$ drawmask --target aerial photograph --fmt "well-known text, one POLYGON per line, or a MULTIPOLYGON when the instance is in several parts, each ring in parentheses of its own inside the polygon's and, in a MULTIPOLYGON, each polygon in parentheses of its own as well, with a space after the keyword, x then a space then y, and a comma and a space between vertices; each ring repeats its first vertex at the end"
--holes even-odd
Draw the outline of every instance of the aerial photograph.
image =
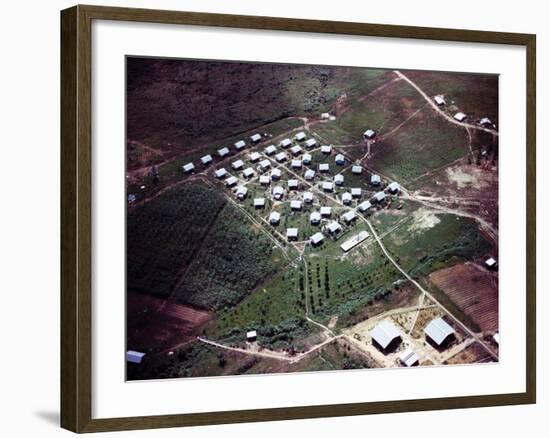
POLYGON ((125 361, 127 381, 369 369, 444 366, 486 366, 499 361, 498 224, 499 194, 499 76, 493 74, 356 67, 161 58, 127 56, 126 61, 126 339, 125 361))

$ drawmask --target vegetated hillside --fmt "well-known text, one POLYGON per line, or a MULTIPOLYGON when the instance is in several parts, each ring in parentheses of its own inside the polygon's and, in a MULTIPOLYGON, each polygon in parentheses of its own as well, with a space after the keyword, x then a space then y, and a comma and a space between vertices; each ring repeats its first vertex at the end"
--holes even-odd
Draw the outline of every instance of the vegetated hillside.
POLYGON ((270 64, 145 58, 129 57, 127 61, 127 128, 128 140, 140 142, 163 152, 178 152, 190 147, 221 139, 289 116, 315 114, 328 109, 335 99, 344 93, 353 94, 366 92, 378 86, 388 72, 383 70, 300 65, 270 64))

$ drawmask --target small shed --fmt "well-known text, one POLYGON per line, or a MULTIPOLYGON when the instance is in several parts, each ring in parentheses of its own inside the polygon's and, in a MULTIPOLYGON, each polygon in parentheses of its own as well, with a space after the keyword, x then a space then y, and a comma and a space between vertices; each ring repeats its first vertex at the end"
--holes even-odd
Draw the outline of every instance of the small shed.
POLYGON ((257 208, 264 208, 265 206, 265 198, 255 198, 253 202, 254 207, 257 208))
POLYGON ((331 215, 331 207, 327 206, 324 206, 320 208, 320 210, 321 216, 326 217, 330 217, 331 215))
POLYGON ((344 155, 340 154, 337 154, 335 158, 335 163, 338 165, 344 165, 345 163, 345 159, 344 155))
POLYGON ((483 117, 480 121, 480 125, 485 126, 492 126, 493 124, 491 120, 487 117, 483 117))
POLYGON ((318 168, 320 172, 328 172, 329 170, 329 164, 327 163, 321 163, 318 168))
POLYGON ((408 348, 402 352, 399 356, 399 360, 404 366, 409 367, 414 366, 419 364, 419 356, 410 348, 408 348))
POLYGON ((321 152, 324 154, 331 154, 332 150, 332 146, 330 145, 325 145, 321 146, 321 152))
POLYGON ((211 155, 210 154, 204 155, 206 156, 201 157, 201 162, 203 165, 207 165, 211 163, 213 160, 211 155))
POLYGON ((321 113, 321 119, 325 119, 325 120, 330 118, 330 113, 324 112, 326 113, 321 113))
POLYGON ((261 140, 262 136, 258 133, 254 133, 250 138, 251 142, 256 143, 257 143, 261 140))
POLYGON ((246 178, 252 178, 250 177, 254 176, 254 171, 252 167, 247 167, 243 172, 243 176, 246 178))
POLYGON ((295 135, 295 139, 298 141, 302 141, 305 140, 306 136, 307 135, 303 132, 300 132, 295 135))
POLYGON ((489 257, 485 262, 486 267, 491 270, 496 269, 497 265, 497 261, 492 257, 489 257))
POLYGON ((246 338, 247 342, 253 343, 251 342, 256 342, 257 338, 257 331, 255 330, 251 330, 246 333, 246 338))
POLYGON ((143 359, 146 355, 146 353, 132 350, 128 350, 126 354, 126 358, 127 362, 138 364, 140 364, 143 360, 143 359))
POLYGON ((241 149, 245 148, 246 144, 244 140, 238 140, 234 145, 234 146, 237 150, 241 150, 241 149))
POLYGON ((373 174, 370 180, 372 185, 377 186, 381 184, 381 179, 380 175, 373 174))
POLYGON ((305 172, 304 177, 305 179, 309 181, 313 180, 315 176, 315 171, 311 169, 309 169, 305 172))
POLYGON ((324 235, 320 232, 318 232, 311 236, 310 240, 313 246, 320 244, 324 239, 324 235))
POLYGON ((351 193, 352 197, 356 198, 360 198, 362 194, 362 189, 360 188, 351 188, 351 193))
POLYGON ((297 179, 292 179, 288 180, 288 187, 291 191, 293 189, 298 189, 299 183, 297 179))
POLYGON ((305 143, 306 147, 310 148, 313 147, 317 144, 317 141, 315 139, 311 138, 312 139, 308 139, 305 143))
POLYGON ((341 199, 344 204, 350 204, 352 201, 352 197, 351 193, 347 192, 344 192, 342 195, 341 199))
MULTIPOLYGON (((287 138, 284 138, 279 144, 282 148, 286 148, 290 146, 292 143, 291 139, 287 138)), ((305 134, 302 133, 304 136, 305 139, 305 134)))
POLYGON ((245 166, 243 161, 239 159, 240 160, 237 160, 232 163, 232 167, 234 170, 238 170, 245 166))
POLYGON ((287 228, 286 232, 286 236, 288 240, 296 240, 298 237, 298 228, 287 228))
POLYGON ((183 164, 183 169, 185 173, 192 173, 190 172, 194 171, 195 167, 193 163, 188 163, 184 165, 183 164))
POLYGON ((279 212, 273 211, 272 213, 271 211, 269 218, 269 222, 274 225, 279 223, 280 222, 280 218, 281 216, 279 212))
POLYGON ((313 212, 311 213, 310 214, 310 222, 312 225, 316 225, 320 223, 321 219, 321 216, 319 212, 313 212))
POLYGON ((401 337, 400 333, 396 327, 393 323, 386 319, 382 321, 372 330, 370 332, 373 342, 373 344, 383 352, 387 353, 391 351, 397 347, 401 341, 401 337))
POLYGON ((434 97, 434 101, 435 101, 437 105, 445 105, 445 103, 446 103, 443 95, 437 95, 435 96, 434 97))
POLYGON ((370 129, 367 129, 364 133, 364 138, 369 140, 375 137, 376 134, 374 130, 370 129))
POLYGON ((362 167, 358 165, 354 165, 353 167, 352 165, 352 173, 355 174, 361 174, 363 170, 363 168, 362 167))
POLYGON ((336 174, 334 178, 334 183, 337 185, 343 185, 344 181, 344 176, 341 174, 336 174))
POLYGON ((454 117, 456 120, 461 122, 465 120, 467 116, 462 112, 457 112, 454 116, 454 117))
POLYGON ((227 174, 228 173, 226 169, 225 168, 222 168, 218 169, 214 172, 216 177, 220 179, 225 177, 227 174))
POLYGON ((296 156, 300 154, 302 151, 302 147, 298 145, 294 145, 290 150, 292 154, 296 156))
POLYGON ((334 188, 334 184, 331 182, 326 181, 322 183, 322 189, 327 192, 332 192, 334 188))
POLYGON ((306 164, 310 164, 312 160, 312 155, 309 153, 305 153, 302 158, 303 163, 306 164))
POLYGON ((217 151, 218 155, 222 158, 228 155, 229 155, 230 152, 228 148, 227 147, 223 147, 217 151))
POLYGON ((252 152, 249 157, 250 161, 254 163, 254 162, 258 161, 261 157, 260 153, 256 152, 252 152))

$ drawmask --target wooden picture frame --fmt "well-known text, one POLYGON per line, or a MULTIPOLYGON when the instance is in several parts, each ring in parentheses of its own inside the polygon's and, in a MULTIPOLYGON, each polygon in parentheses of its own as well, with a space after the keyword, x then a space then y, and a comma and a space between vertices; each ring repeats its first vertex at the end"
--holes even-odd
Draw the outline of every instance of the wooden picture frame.
POLYGON ((536 35, 525 34, 309 20, 282 18, 89 6, 76 6, 61 12, 61 426, 75 432, 90 432, 265 421, 448 409, 535 403, 536 397, 536 265, 535 229, 536 213, 536 161, 535 142, 536 80, 535 73, 536 35), (92 42, 91 27, 93 20, 106 20, 290 31, 367 36, 485 43, 524 46, 526 50, 527 104, 527 205, 526 218, 527 222, 526 347, 526 391, 522 393, 344 404, 188 414, 99 419, 92 419, 92 306, 91 269, 92 225, 91 202, 92 198, 91 115, 92 102, 91 85, 92 42))

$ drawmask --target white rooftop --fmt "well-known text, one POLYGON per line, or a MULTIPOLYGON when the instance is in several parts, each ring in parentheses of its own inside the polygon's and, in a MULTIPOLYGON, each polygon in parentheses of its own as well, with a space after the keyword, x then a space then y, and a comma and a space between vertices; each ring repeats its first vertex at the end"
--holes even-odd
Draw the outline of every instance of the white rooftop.
POLYGON ((319 164, 319 171, 324 172, 325 172, 329 171, 329 164, 327 163, 323 163, 319 164))
POLYGON ((267 175, 261 175, 259 178, 260 185, 261 184, 269 184, 271 180, 269 176, 267 175))
POLYGON ((387 187, 390 192, 398 192, 400 189, 400 187, 398 183, 397 182, 393 182, 389 184, 388 187, 387 187))
POLYGON ((371 178, 371 183, 374 184, 380 184, 381 180, 381 179, 380 175, 372 175, 371 178))
POLYGON ((305 164, 309 164, 311 162, 312 158, 311 154, 307 153, 305 153, 302 158, 302 159, 305 164))
POLYGON ((344 192, 342 195, 342 202, 347 203, 351 202, 352 201, 352 197, 351 193, 347 192, 344 192))
POLYGON ((276 148, 274 145, 270 145, 264 149, 264 152, 268 155, 270 155, 276 152, 277 149, 276 148))
POLYGON ((238 169, 244 166, 244 162, 243 161, 239 159, 232 163, 232 167, 235 169, 238 169))
POLYGON ((431 321, 424 330, 425 334, 434 341, 437 345, 441 345, 447 338, 449 336, 455 333, 455 331, 444 319, 440 317, 431 321))
POLYGON ((257 331, 255 330, 251 330, 253 331, 248 331, 246 334, 247 339, 252 339, 257 337, 257 331))
POLYGON ((342 220, 343 220, 348 223, 354 220, 357 216, 355 212, 356 211, 348 211, 341 216, 342 220))
POLYGON ((297 237, 298 235, 298 228, 287 228, 286 232, 286 236, 289 237, 297 237))
POLYGON ((271 162, 267 159, 261 160, 259 164, 262 169, 266 169, 270 167, 271 166, 271 162))
POLYGON ((223 147, 217 151, 220 156, 222 157, 230 153, 229 149, 227 147, 223 147))
POLYGON ((295 139, 299 141, 304 140, 306 138, 306 134, 304 132, 300 132, 295 135, 295 139))
POLYGON ((315 139, 311 138, 312 139, 308 139, 305 143, 306 147, 312 147, 316 145, 317 143, 315 139))
POLYGON ((378 192, 374 195, 374 199, 379 202, 385 199, 385 193, 381 191, 379 192, 378 192))
POLYGON ((332 191, 334 187, 333 183, 331 182, 323 182, 322 185, 322 189, 326 191, 332 191))
POLYGON ((301 146, 297 145, 295 145, 290 149, 293 154, 295 155, 299 154, 302 150, 301 146))
POLYGON ((276 195, 283 195, 284 193, 284 189, 280 186, 276 186, 273 190, 273 194, 276 195))
POLYGON ((265 198, 255 198, 254 201, 254 206, 257 207, 263 207, 265 204, 265 198))
POLYGON ((218 178, 222 178, 227 174, 227 170, 224 168, 220 168, 215 171, 215 176, 218 178))
POLYGON ((374 137, 375 133, 375 131, 371 129, 367 129, 364 133, 364 135, 366 138, 370 138, 374 137))
POLYGON ((321 152, 326 154, 330 154, 332 150, 332 147, 329 145, 325 145, 321 146, 321 152))
POLYGON ((248 178, 248 177, 252 177, 250 176, 254 175, 254 171, 252 167, 248 167, 243 171, 243 175, 248 178))
POLYGON ((201 156, 201 161, 203 164, 207 164, 211 162, 212 162, 212 156, 209 154, 206 155, 202 157, 201 156))
POLYGON ((297 200, 292 200, 290 203, 291 209, 296 210, 300 210, 302 206, 302 205, 301 201, 297 200))
POLYGON ((393 323, 387 320, 382 320, 370 333, 371 337, 384 349, 388 347, 394 340, 400 337, 400 333, 393 323))
POLYGON ((362 192, 361 188, 351 188, 351 195, 354 197, 360 197, 362 192))
POLYGON ((344 176, 341 174, 336 174, 334 178, 334 182, 339 185, 343 184, 344 180, 344 176))
POLYGON ((299 183, 297 179, 291 179, 289 180, 288 181, 288 187, 291 188, 297 188, 299 183))
POLYGON ((308 191, 303 193, 303 200, 307 202, 311 202, 313 199, 313 193, 308 191))
POLYGON ((252 162, 259 160, 261 157, 261 155, 257 152, 252 152, 249 157, 252 162))
POLYGON ((128 350, 126 354, 126 358, 128 362, 139 364, 142 362, 143 358, 146 354, 146 353, 136 351, 132 350, 128 350))
POLYGON ((344 155, 341 154, 337 154, 335 158, 335 162, 338 164, 343 164, 345 162, 345 158, 344 155))
POLYGON ((353 166, 352 167, 352 173, 357 174, 361 174, 363 169, 361 166, 355 165, 353 166))
POLYGON ((315 176, 315 171, 311 169, 309 169, 305 172, 304 176, 306 180, 310 180, 314 178, 315 176))
POLYGON ((310 222, 313 223, 319 223, 321 219, 321 216, 319 212, 314 212, 310 213, 310 222))
POLYGON ((466 114, 462 113, 463 112, 459 112, 454 115, 455 120, 462 121, 467 117, 466 114))
POLYGON ((250 138, 252 142, 257 142, 261 140, 261 135, 258 133, 254 134, 250 137, 250 138))
POLYGON ((275 157, 278 162, 283 161, 287 159, 287 154, 284 152, 279 152, 275 157))
POLYGON ((292 160, 291 162, 291 166, 294 168, 301 168, 302 166, 302 161, 300 160, 292 160))
POLYGON ((240 149, 244 148, 246 144, 244 140, 241 140, 239 141, 234 144, 235 148, 240 149))
POLYGON ((369 233, 367 231, 363 230, 340 245, 341 249, 345 252, 349 251, 350 250, 362 242, 369 237, 369 233))
POLYGON ((334 221, 332 221, 327 227, 327 228, 329 232, 334 233, 342 229, 341 225, 338 222, 334 221))
POLYGON ((237 197, 241 198, 245 197, 248 191, 247 187, 241 186, 239 186, 236 191, 237 197))
POLYGON ((269 222, 272 223, 276 223, 280 221, 280 213, 274 211, 270 214, 269 218, 269 222))
POLYGON ((272 178, 280 178, 281 176, 281 170, 279 169, 273 169, 271 173, 272 178))
POLYGON ((441 95, 437 95, 434 97, 434 101, 439 105, 441 105, 445 104, 445 100, 443 96, 441 95))
POLYGON ((366 201, 365 201, 358 205, 359 210, 363 212, 367 211, 372 205, 371 204, 367 199, 366 201))
MULTIPOLYGON (((280 142, 280 146, 283 147, 287 147, 291 145, 291 139, 287 138, 285 138, 280 142)), ((305 139, 305 135, 304 133, 304 137, 305 139)))
POLYGON ((225 182, 227 186, 231 186, 237 183, 238 181, 238 179, 234 176, 229 176, 225 181, 225 182))
POLYGON ((408 348, 400 354, 399 358, 403 365, 407 366, 408 367, 412 366, 419 362, 419 356, 410 348, 408 348))
POLYGON ((188 172, 192 171, 195 167, 193 163, 188 163, 183 166, 183 170, 186 172, 188 172))
POLYGON ((322 216, 330 216, 331 214, 331 207, 327 206, 324 206, 320 207, 320 212, 322 216))
POLYGON ((324 238, 323 234, 320 232, 318 232, 313 235, 312 235, 310 239, 312 243, 313 244, 317 244, 321 242, 324 238))

